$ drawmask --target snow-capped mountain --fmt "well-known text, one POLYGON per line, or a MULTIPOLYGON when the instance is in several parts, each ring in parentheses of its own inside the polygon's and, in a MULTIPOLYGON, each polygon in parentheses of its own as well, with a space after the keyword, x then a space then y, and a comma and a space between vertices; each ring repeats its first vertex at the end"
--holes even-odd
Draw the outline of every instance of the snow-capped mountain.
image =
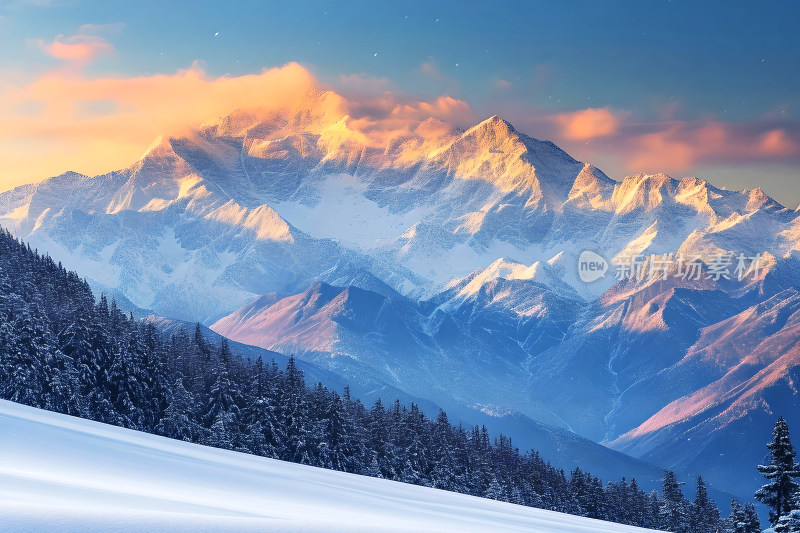
POLYGON ((454 405, 496 415, 514 413, 563 428, 668 467, 679 466, 721 481, 728 457, 688 442, 722 442, 739 431, 748 457, 763 453, 764 425, 778 413, 790 419, 796 409, 794 295, 800 288, 800 212, 784 208, 758 189, 727 192, 700 179, 638 174, 616 182, 591 165, 579 162, 553 144, 524 135, 497 116, 464 131, 432 118, 380 145, 349 126, 349 118, 330 111, 331 93, 320 93, 297 108, 267 115, 239 112, 207 124, 185 137, 160 139, 131 168, 92 178, 70 173, 0 194, 0 223, 100 286, 162 316, 202 321, 233 340, 299 356, 349 379, 360 375, 453 410, 454 405), (590 283, 582 281, 577 262, 585 250, 608 262, 606 276, 590 283), (759 257, 759 267, 738 280, 738 256, 759 257), (640 258, 636 277, 615 276, 626 258, 640 258), (694 280, 677 257, 693 257, 706 270, 694 280), (708 275, 716 256, 732 260, 725 277, 708 275))

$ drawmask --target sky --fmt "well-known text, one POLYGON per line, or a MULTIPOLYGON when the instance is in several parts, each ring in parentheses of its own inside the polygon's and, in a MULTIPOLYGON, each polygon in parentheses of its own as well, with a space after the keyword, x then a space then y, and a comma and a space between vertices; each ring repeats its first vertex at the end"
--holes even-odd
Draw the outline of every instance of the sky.
POLYGON ((310 87, 339 93, 355 128, 400 133, 429 114, 465 127, 497 113, 527 135, 556 142, 577 159, 594 163, 615 180, 639 171, 708 178, 715 186, 736 189, 759 187, 791 209, 800 203, 800 57, 800 3, 784 1, 748 2, 630 1, 522 2, 494 1, 344 2, 318 1, 269 2, 245 1, 0 0, 0 191, 72 170, 91 175, 125 167, 137 160, 158 135, 174 135, 240 107, 287 104, 310 87))

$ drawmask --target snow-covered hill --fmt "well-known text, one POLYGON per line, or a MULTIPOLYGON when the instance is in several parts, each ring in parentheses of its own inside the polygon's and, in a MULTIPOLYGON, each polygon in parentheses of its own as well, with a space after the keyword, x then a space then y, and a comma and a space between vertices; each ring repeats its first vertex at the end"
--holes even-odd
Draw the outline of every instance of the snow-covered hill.
POLYGON ((642 532, 646 530, 416 486, 304 466, 181 442, 0 401, 0 529, 7 532, 179 532, 183 531, 228 532, 377 532, 436 532, 535 531, 545 533, 568 532, 642 532))

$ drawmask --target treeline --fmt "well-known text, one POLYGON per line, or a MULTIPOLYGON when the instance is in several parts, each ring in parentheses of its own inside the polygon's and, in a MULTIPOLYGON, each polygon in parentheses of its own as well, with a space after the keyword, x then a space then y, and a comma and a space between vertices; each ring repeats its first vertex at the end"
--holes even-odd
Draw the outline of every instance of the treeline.
POLYGON ((292 358, 284 370, 273 362, 251 361, 232 353, 225 339, 217 346, 206 341, 198 325, 193 334, 182 332, 166 338, 153 324, 127 316, 103 296, 97 302, 87 283, 47 257, 42 257, 4 231, 0 232, 0 397, 11 401, 177 439, 331 469, 411 483, 584 516, 679 533, 710 532, 751 533, 759 530, 753 504, 734 504, 730 518, 722 519, 701 478, 693 502, 687 501, 673 472, 665 474, 662 495, 642 490, 634 479, 605 483, 579 468, 567 474, 532 451, 521 453, 505 435, 492 439, 485 427, 468 428, 451 424, 443 410, 432 420, 415 405, 377 402, 368 408, 346 390, 342 395, 319 384, 309 387, 292 358))

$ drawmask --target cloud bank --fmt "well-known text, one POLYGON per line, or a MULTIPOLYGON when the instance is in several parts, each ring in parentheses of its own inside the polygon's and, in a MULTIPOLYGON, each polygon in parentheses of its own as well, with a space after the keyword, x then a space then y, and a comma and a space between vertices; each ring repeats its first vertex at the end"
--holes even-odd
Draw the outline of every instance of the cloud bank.
MULTIPOLYGON (((136 161, 158 135, 178 135, 211 119, 228 114, 237 109, 266 111, 295 106, 311 91, 332 91, 324 103, 335 117, 348 115, 348 127, 372 144, 385 144, 394 136, 416 130, 422 122, 431 117, 466 127, 498 111, 522 132, 554 141, 584 161, 596 157, 615 158, 624 171, 663 171, 682 174, 701 164, 745 164, 764 161, 800 163, 800 125, 770 117, 744 122, 724 122, 709 118, 687 121, 671 120, 641 121, 630 111, 601 107, 558 112, 538 108, 519 99, 509 103, 498 102, 504 110, 486 108, 477 111, 465 101, 446 95, 427 97, 404 94, 388 80, 361 74, 342 75, 330 85, 318 80, 307 67, 294 63, 243 76, 210 76, 199 62, 175 73, 140 76, 90 76, 85 67, 96 59, 116 53, 104 36, 120 31, 124 24, 84 25, 77 35, 37 43, 43 52, 61 61, 61 66, 23 84, 0 83, 0 188, 5 189, 72 170, 92 175, 122 168, 136 161)), ((422 66, 423 75, 435 78, 440 74, 432 59, 422 66)), ((508 90, 510 82, 493 80, 498 87, 508 90)))

